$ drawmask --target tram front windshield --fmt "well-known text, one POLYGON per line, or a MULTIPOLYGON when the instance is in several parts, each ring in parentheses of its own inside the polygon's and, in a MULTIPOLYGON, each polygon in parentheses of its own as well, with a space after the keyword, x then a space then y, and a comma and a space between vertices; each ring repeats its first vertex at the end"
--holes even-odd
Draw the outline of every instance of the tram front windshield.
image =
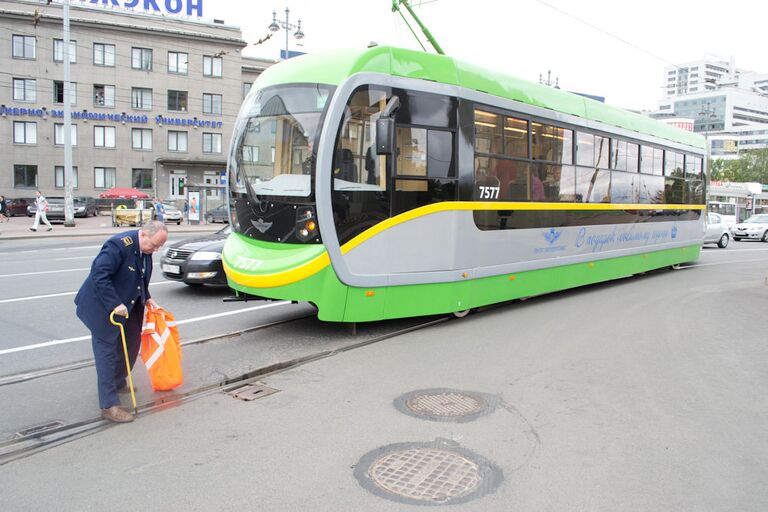
POLYGON ((289 201, 293 198, 309 198, 312 192, 313 156, 316 152, 314 145, 318 139, 322 113, 332 93, 332 87, 312 84, 277 86, 252 92, 246 99, 239 116, 234 152, 232 161, 241 186, 245 186, 251 196, 283 196, 289 201))

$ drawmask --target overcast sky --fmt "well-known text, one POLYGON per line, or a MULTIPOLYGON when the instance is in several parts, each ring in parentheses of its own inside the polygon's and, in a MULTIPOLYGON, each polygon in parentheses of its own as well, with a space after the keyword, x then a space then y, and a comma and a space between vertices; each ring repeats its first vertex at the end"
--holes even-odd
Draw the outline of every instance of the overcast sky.
MULTIPOLYGON (((590 0, 412 0, 417 12, 448 56, 496 69, 520 78, 535 81, 550 68, 563 89, 604 96, 607 103, 631 109, 653 109, 660 98, 664 67, 713 55, 727 59, 734 57, 738 68, 768 72, 764 35, 768 2, 753 0, 733 0, 723 3, 688 0, 647 0, 631 2, 590 0)), ((291 23, 301 18, 305 37, 301 42, 290 37, 290 49, 308 52, 347 47, 364 47, 370 42, 416 49, 420 48, 400 17, 391 11, 391 0, 205 0, 205 18, 218 18, 242 28, 245 40, 254 43, 268 34, 273 10, 277 10, 279 19, 284 19, 286 7, 290 8, 291 23)), ((285 31, 281 30, 264 44, 248 46, 245 55, 277 59, 285 43, 285 31)))

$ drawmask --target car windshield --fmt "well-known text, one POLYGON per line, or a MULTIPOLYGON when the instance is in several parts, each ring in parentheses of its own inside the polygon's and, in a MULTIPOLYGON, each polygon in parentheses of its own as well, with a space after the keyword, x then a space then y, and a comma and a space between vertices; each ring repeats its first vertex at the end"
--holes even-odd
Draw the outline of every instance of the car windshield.
POLYGON ((252 196, 283 196, 308 197, 311 192, 311 184, 313 145, 317 138, 321 117, 332 91, 332 87, 320 85, 292 85, 255 90, 247 97, 239 115, 236 130, 236 139, 230 161, 239 184, 244 185, 252 196))
POLYGON ((744 222, 747 223, 758 223, 762 224, 764 223, 768 223, 768 215, 762 214, 760 215, 755 215, 749 218, 744 222))

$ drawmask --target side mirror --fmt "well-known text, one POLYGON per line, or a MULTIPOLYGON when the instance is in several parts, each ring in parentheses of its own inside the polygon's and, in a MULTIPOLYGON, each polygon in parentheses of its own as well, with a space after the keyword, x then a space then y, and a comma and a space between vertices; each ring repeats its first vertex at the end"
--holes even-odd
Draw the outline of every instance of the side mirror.
POLYGON ((390 155, 394 153, 395 141, 395 126, 394 119, 389 117, 384 118, 380 118, 376 120, 376 155, 390 155))

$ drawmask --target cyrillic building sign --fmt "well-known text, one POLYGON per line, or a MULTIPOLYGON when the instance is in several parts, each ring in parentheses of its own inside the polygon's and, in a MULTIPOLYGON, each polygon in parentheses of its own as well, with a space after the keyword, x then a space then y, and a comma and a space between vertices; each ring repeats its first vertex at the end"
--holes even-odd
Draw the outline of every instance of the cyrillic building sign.
POLYGON ((101 0, 81 0, 82 3, 97 4, 113 7, 121 7, 131 9, 142 9, 146 11, 158 13, 181 14, 188 16, 203 17, 203 0, 101 0))

